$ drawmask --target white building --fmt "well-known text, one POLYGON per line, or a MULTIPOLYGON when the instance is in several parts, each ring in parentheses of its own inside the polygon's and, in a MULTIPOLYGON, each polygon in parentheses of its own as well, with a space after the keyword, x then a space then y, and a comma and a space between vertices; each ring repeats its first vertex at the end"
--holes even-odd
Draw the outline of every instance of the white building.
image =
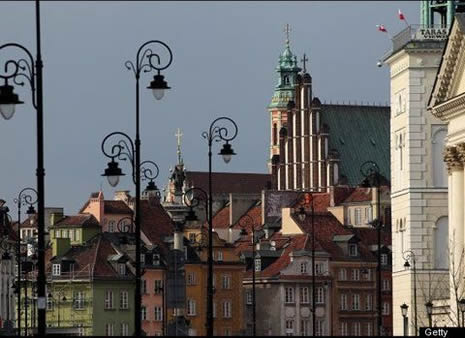
MULTIPOLYGON (((427 106, 436 76, 450 23, 458 1, 421 1, 421 25, 410 26, 393 37, 393 50, 384 62, 390 66, 391 92, 391 181, 392 215, 393 277, 393 335, 403 335, 403 319, 399 305, 405 303, 409 306, 408 311, 409 335, 415 335, 415 328, 429 326, 425 303, 431 300, 434 304, 436 314, 442 311, 441 306, 448 297, 448 212, 447 173, 442 157, 447 128, 446 123, 428 112, 427 106), (403 267, 410 250, 415 255, 416 279, 413 269, 413 259, 408 260, 412 268, 403 267), (441 24, 435 26, 434 21, 439 16, 441 24)), ((437 315, 433 317, 433 325, 443 326, 440 320, 444 317, 437 315)))

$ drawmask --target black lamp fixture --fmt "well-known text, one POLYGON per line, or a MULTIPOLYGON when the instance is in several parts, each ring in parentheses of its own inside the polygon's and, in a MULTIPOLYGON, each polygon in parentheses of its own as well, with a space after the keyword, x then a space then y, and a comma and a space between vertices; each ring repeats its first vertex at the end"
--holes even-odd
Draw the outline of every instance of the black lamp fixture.
POLYGON ((412 267, 411 266, 408 260, 406 260, 404 264, 404 267, 408 269, 408 268, 412 267))
POLYGON ((7 80, 5 78, 5 84, 2 86, 0 86, 0 112, 4 119, 8 120, 12 118, 15 112, 15 108, 17 104, 23 104, 24 102, 19 100, 19 96, 13 92, 14 87, 7 84, 7 80))
POLYGON ((408 307, 410 307, 406 304, 404 303, 400 306, 401 310, 401 313, 403 317, 406 317, 408 313, 408 307))
POLYGON ((34 207, 32 206, 34 205, 30 205, 27 210, 26 213, 26 214, 30 216, 36 214, 36 211, 34 207))
POLYGON ((230 162, 232 158, 233 155, 237 155, 236 154, 232 148, 228 141, 226 141, 218 155, 220 155, 224 158, 223 159, 226 164, 230 162))
POLYGON ((425 303, 426 310, 428 315, 432 315, 433 311, 433 303, 431 301, 427 301, 429 302, 425 303))
POLYGON ((164 96, 165 90, 172 88, 170 87, 169 87, 167 83, 164 79, 164 76, 159 74, 155 75, 149 86, 147 88, 152 90, 153 95, 156 100, 161 100, 164 96))
POLYGON ((117 162, 114 161, 114 158, 112 158, 111 162, 108 162, 108 166, 105 170, 103 175, 102 173, 102 176, 106 176, 109 183, 112 187, 116 187, 118 185, 120 177, 125 175, 119 167, 117 162))

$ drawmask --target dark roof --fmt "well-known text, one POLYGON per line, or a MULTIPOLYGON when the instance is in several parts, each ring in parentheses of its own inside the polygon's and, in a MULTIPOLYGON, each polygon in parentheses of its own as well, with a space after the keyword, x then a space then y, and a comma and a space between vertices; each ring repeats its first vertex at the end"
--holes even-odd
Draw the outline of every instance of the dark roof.
POLYGON ((100 226, 98 220, 91 214, 77 214, 79 215, 67 216, 66 216, 62 219, 53 225, 53 227, 66 227, 70 226, 89 227, 98 227, 100 226))
POLYGON ((133 213, 132 209, 123 201, 119 200, 105 200, 104 203, 104 213, 107 214, 127 214, 132 215, 133 213))
MULTIPOLYGON (((271 184, 271 174, 255 173, 228 173, 214 172, 212 175, 212 193, 260 193, 271 184)), ((207 192, 208 192, 208 172, 190 171, 186 171, 186 183, 188 187, 195 186, 193 187, 201 188, 207 192)))
POLYGON ((349 185, 354 186, 358 185, 363 179, 360 170, 360 166, 365 162, 369 160, 376 162, 380 169, 380 173, 386 177, 390 177, 390 107, 386 106, 366 106, 350 105, 322 104, 321 118, 322 124, 329 125, 329 149, 335 149, 339 152, 341 161, 340 163, 339 176, 343 175, 347 177, 349 185))

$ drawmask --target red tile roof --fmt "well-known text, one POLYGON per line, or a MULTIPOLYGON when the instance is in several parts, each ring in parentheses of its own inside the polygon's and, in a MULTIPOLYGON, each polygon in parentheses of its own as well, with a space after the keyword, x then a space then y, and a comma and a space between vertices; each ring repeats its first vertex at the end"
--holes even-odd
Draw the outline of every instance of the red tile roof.
POLYGON ((67 216, 66 216, 55 224, 54 227, 80 226, 83 227, 99 227, 100 225, 97 219, 91 214, 77 214, 79 215, 67 216))
POLYGON ((293 206, 295 208, 299 208, 303 205, 307 212, 311 211, 312 202, 313 198, 313 207, 316 212, 327 212, 327 209, 330 205, 330 193, 303 193, 293 206))
POLYGON ((235 229, 240 229, 244 228, 249 235, 252 231, 252 226, 255 226, 255 231, 259 231, 263 228, 262 211, 261 206, 253 206, 243 215, 239 219, 235 224, 231 227, 235 229))
POLYGON ((229 228, 230 224, 230 206, 228 205, 221 209, 214 215, 212 220, 213 228, 220 229, 225 229, 229 228))
MULTIPOLYGON (((265 189, 271 180, 271 174, 251 173, 228 173, 214 172, 212 175, 212 193, 261 193, 261 191, 265 189)), ((186 185, 201 188, 207 192, 208 192, 208 172, 190 171, 186 171, 186 185)))
POLYGON ((119 200, 105 200, 104 203, 104 213, 107 214, 123 214, 132 215, 133 213, 132 209, 123 201, 119 200))
POLYGON ((354 189, 354 191, 345 199, 344 203, 354 202, 367 202, 372 200, 372 189, 370 188, 366 188, 358 187, 354 189))

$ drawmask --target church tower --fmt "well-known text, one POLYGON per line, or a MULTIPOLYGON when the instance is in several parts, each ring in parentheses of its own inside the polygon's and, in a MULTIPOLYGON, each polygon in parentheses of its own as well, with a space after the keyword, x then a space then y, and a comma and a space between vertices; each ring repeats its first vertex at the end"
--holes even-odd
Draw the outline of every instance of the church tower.
POLYGON ((299 190, 326 191, 327 187, 334 185, 338 182, 337 169, 339 160, 334 151, 329 152, 328 127, 321 123, 321 104, 318 98, 312 98, 312 77, 307 73, 306 64, 308 60, 305 54, 302 60, 303 64, 303 69, 297 66, 297 57, 290 50, 289 34, 290 30, 289 25, 285 25, 285 31, 287 35, 285 51, 279 56, 279 63, 277 68, 278 80, 271 103, 268 107, 270 113, 271 129, 270 154, 273 189, 280 190, 299 190))
POLYGON ((391 177, 393 280, 393 335, 403 335, 403 319, 400 307, 404 302, 408 307, 409 335, 416 335, 415 330, 429 325, 425 304, 430 301, 434 304, 433 315, 433 326, 444 326, 448 323, 439 322, 439 313, 444 311, 444 299, 448 297, 448 213, 447 172, 442 157, 447 127, 444 122, 435 117, 427 111, 428 100, 435 80, 448 30, 456 10, 462 10, 461 1, 421 1, 421 25, 410 26, 392 38, 393 49, 384 62, 390 66, 391 100, 391 177), (409 260, 410 269, 403 265, 409 260), (416 274, 412 270, 415 263, 416 274))

